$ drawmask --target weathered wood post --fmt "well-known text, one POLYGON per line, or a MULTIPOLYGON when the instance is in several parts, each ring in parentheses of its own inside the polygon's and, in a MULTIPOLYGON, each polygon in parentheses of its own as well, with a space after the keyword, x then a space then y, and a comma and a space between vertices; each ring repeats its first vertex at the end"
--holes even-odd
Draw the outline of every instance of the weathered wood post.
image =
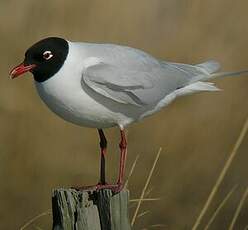
POLYGON ((111 190, 105 189, 97 191, 79 191, 72 189, 56 189, 53 191, 52 202, 53 224, 53 230, 131 230, 128 215, 129 190, 124 190, 117 194, 113 194, 111 190))

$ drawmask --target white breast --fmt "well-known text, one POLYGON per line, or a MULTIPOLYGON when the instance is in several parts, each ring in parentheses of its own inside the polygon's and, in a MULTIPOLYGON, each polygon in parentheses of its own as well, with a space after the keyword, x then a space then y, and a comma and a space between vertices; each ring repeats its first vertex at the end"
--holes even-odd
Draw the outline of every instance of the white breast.
POLYGON ((120 125, 124 126, 134 120, 133 116, 128 112, 126 113, 120 112, 128 109, 126 104, 124 109, 122 105, 118 105, 117 103, 109 101, 102 97, 102 103, 98 100, 90 96, 89 93, 86 93, 81 84, 82 73, 84 66, 89 64, 89 60, 82 55, 82 50, 78 56, 78 48, 76 51, 73 43, 69 43, 69 51, 67 59, 61 69, 54 76, 42 83, 36 82, 35 83, 37 90, 41 98, 50 109, 65 120, 80 125, 89 127, 102 128, 111 127, 116 125, 120 125))

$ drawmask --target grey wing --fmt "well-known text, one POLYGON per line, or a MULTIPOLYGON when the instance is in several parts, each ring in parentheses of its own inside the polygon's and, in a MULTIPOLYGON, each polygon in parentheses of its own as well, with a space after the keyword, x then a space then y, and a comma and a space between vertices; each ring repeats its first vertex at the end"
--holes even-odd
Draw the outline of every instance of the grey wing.
MULTIPOLYGON (((88 67, 83 71, 82 82, 94 91, 119 103, 128 104, 139 106, 155 104, 161 100, 167 95, 179 88, 181 88, 191 83, 208 77, 211 73, 216 71, 219 67, 216 62, 207 62, 197 65, 191 65, 161 61, 159 61, 151 56, 141 51, 127 47, 117 46, 110 46, 109 50, 104 46, 104 54, 101 52, 101 60, 107 60, 88 67)), ((99 52, 99 45, 97 48, 97 52, 99 52)))
POLYGON ((84 71, 82 79, 86 85, 96 92, 119 103, 136 105, 141 106, 152 102, 158 100, 161 96, 159 92, 155 93, 155 82, 153 82, 152 71, 150 73, 144 71, 130 70, 123 68, 110 64, 100 63, 89 67, 84 71))

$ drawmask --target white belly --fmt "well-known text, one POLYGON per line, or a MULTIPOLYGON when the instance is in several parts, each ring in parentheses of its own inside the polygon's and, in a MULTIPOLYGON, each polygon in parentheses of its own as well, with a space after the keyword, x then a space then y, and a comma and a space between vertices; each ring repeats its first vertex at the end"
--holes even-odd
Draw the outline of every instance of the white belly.
MULTIPOLYGON (((123 105, 118 106, 115 102, 111 103, 111 102, 104 105, 100 103, 95 99, 89 96, 82 88, 80 82, 72 82, 64 81, 58 76, 53 76, 52 78, 42 83, 35 82, 36 88, 40 97, 51 110, 59 116, 65 120, 81 126, 91 127, 98 128, 105 128, 112 127, 117 125, 121 126, 125 126, 134 120, 130 115, 121 113, 123 105)), ((104 103, 105 98, 102 98, 104 103)))

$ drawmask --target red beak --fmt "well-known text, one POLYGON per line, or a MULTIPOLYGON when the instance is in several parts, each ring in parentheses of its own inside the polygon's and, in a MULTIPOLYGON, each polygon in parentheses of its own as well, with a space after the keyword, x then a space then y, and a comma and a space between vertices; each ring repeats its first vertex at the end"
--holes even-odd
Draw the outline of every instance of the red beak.
POLYGON ((25 67, 24 63, 21 63, 21 64, 12 69, 10 73, 10 78, 13 79, 31 70, 37 66, 35 64, 27 65, 25 67))

